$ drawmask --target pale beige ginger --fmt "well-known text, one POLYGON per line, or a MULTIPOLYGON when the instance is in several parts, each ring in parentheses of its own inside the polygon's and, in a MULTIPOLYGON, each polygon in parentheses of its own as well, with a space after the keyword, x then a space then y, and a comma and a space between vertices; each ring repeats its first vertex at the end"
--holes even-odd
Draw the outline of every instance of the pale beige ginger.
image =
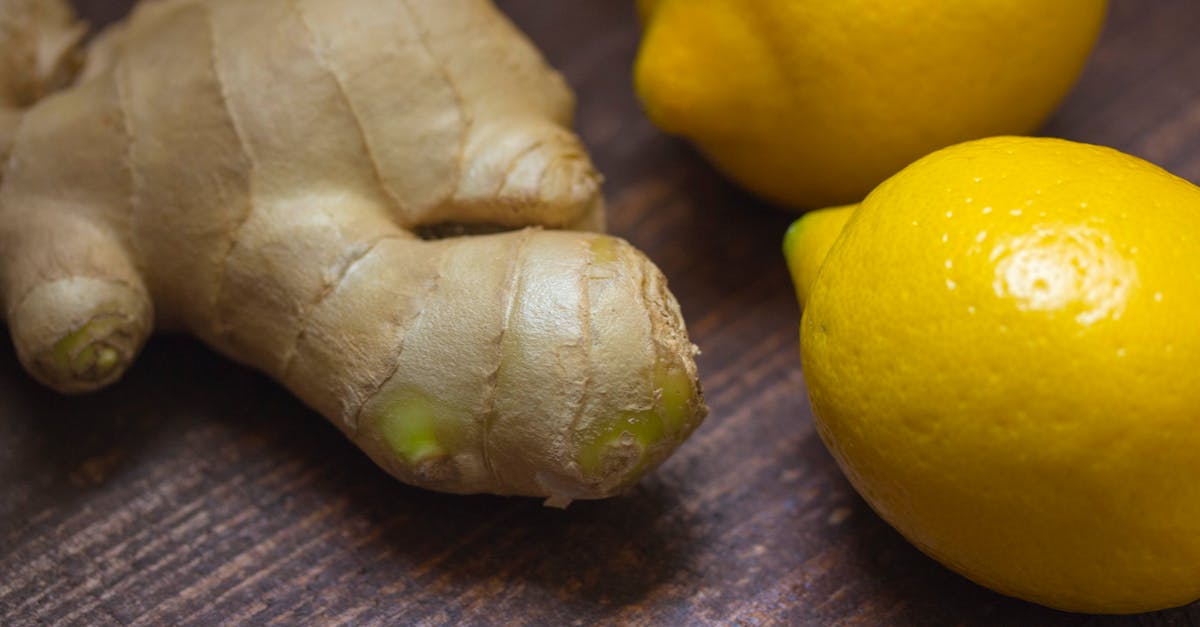
POLYGON ((696 427, 706 412, 681 314, 659 270, 625 241, 603 235, 535 227, 603 228, 599 178, 571 127, 573 95, 524 37, 485 0, 164 0, 141 5, 131 18, 95 38, 75 84, 19 111, 40 90, 61 81, 79 31, 58 0, 0 0, 1 23, 33 25, 3 40, 2 62, 28 58, 32 40, 38 61, 25 74, 0 77, 9 124, 0 152, 9 153, 0 190, 0 297, 19 357, 32 376, 62 392, 85 392, 110 384, 123 374, 152 330, 186 330, 235 360, 269 373, 331 421, 384 468, 405 482, 439 490, 543 496, 552 504, 612 495, 658 464, 696 427), (413 233, 445 223, 531 229, 430 240, 413 233))
POLYGON ((82 60, 76 46, 86 31, 83 25, 74 21, 70 8, 60 1, 28 0, 0 0, 0 161, 7 157, 7 152, 12 143, 12 134, 20 120, 19 109, 31 105, 47 93, 63 86, 71 80, 82 60))

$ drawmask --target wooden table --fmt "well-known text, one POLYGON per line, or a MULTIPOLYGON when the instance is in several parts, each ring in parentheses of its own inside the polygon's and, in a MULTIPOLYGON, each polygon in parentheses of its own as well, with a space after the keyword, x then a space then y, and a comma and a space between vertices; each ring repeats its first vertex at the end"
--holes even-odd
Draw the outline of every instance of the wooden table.
MULTIPOLYGON (((703 353, 700 364, 712 416, 675 457, 626 497, 552 510, 528 499, 444 496, 402 486, 374 467, 329 425, 266 378, 228 363, 189 338, 155 338, 121 385, 92 397, 63 398, 43 390, 23 374, 7 341, 0 350, 0 624, 420 623, 425 624, 907 624, 1200 625, 1200 605, 1148 615, 1117 618, 1063 614, 994 594, 959 577, 922 555, 872 513, 848 485, 814 432, 797 355, 798 312, 779 251, 780 237, 793 215, 775 210, 730 186, 685 144, 658 133, 642 116, 630 88, 630 66, 639 33, 629 3, 621 0, 509 0, 501 4, 541 46, 579 92, 578 128, 607 178, 612 230, 647 251, 667 274, 703 353)), ((1084 79, 1044 132, 1112 146, 1141 155, 1197 182, 1200 174, 1200 2, 1119 0, 1084 79)), ((97 0, 78 3, 93 18, 110 16, 126 4, 97 0)))

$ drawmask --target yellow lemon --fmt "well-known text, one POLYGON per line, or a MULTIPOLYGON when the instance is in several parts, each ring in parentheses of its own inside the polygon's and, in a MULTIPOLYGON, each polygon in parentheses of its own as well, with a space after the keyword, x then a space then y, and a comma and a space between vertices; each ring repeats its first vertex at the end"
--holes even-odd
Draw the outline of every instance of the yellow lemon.
POLYGON ((801 324, 801 356, 818 431, 852 483, 877 512, 918 547, 951 568, 995 590, 1060 609, 1109 613, 1139 612, 1188 603, 1200 597, 1200 189, 1142 160, 1102 147, 1051 139, 1001 137, 958 144, 917 161, 872 191, 834 239, 821 231, 838 228, 841 217, 804 218, 786 242, 799 277, 813 277, 801 324), (824 256, 817 271, 802 266, 824 256))
POLYGON ((973 0, 967 3, 932 0, 645 0, 639 4, 646 29, 634 70, 635 86, 649 116, 663 130, 689 138, 725 173, 762 196, 790 206, 809 207, 856 202, 882 180, 931 150, 969 139, 993 135, 1030 133, 1043 121, 1073 84, 1100 29, 1106 6, 1105 0, 973 0))

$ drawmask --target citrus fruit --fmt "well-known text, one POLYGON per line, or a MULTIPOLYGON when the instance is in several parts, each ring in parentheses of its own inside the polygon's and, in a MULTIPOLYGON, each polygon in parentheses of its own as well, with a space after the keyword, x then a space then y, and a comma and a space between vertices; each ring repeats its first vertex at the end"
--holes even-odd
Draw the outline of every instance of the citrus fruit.
POLYGON ((840 209, 841 216, 805 217, 788 238, 787 253, 801 277, 812 277, 801 325, 802 363, 818 431, 854 486, 880 515, 922 550, 951 568, 994 590, 1061 609, 1103 613, 1139 612, 1184 604, 1200 597, 1200 188, 1146 162, 1110 149, 1054 139, 998 137, 952 146, 920 159, 875 189, 857 209, 840 209), (849 215, 839 235, 825 234, 849 215))
POLYGON ((646 29, 634 68, 635 86, 648 115, 661 129, 691 139, 719 169, 754 192, 787 206, 810 207, 856 202, 882 180, 931 150, 969 139, 1008 133, 1031 133, 1064 96, 1077 77, 1098 34, 1106 8, 1105 0, 976 0, 968 3, 933 0, 644 0, 639 4, 646 29))

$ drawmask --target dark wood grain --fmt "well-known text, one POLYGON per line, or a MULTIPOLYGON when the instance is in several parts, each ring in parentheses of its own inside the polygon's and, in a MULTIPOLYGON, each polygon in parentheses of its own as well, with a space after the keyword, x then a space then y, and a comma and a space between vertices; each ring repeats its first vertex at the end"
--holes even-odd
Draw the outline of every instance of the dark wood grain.
MULTIPOLYGON (((379 471, 324 421, 262 376, 230 364, 187 338, 157 337, 121 385, 91 397, 65 398, 50 394, 24 376, 7 341, 0 350, 0 624, 420 623, 425 624, 747 624, 1200 625, 1200 605, 1131 618, 1063 614, 994 594, 951 573, 915 550, 870 511, 847 484, 813 431, 797 356, 797 309, 778 249, 781 234, 793 216, 770 208, 728 185, 686 145, 659 133, 642 117, 630 87, 630 66, 639 33, 629 3, 611 0, 511 0, 501 3, 565 74, 579 94, 578 127, 607 179, 612 229, 648 252, 664 269, 704 352, 700 363, 712 415, 679 454, 627 496, 553 511, 532 500, 438 495, 402 486, 379 471)), ((1200 4, 1192 0, 1114 1, 1107 29, 1082 81, 1044 132, 1115 147, 1148 158, 1195 182, 1200 176, 1200 4)), ((93 19, 111 19, 126 3, 91 0, 77 3, 93 19)))

